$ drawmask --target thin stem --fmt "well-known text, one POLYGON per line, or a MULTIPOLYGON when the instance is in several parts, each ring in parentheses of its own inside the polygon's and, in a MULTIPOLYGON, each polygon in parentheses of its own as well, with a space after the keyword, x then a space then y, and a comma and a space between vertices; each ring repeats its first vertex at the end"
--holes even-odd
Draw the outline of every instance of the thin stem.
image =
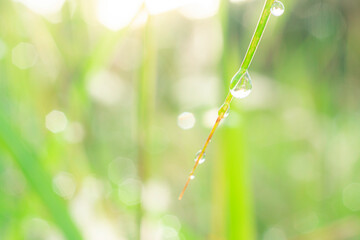
MULTIPOLYGON (((240 69, 248 69, 250 65, 263 34, 270 16, 270 10, 272 5, 275 0, 266 0, 261 14, 256 28, 242 63, 240 69)), ((204 154, 207 147, 210 142, 213 135, 219 124, 224 117, 225 114, 228 109, 233 98, 233 96, 229 93, 226 98, 224 102, 214 125, 201 151, 197 157, 196 161, 193 168, 188 177, 184 187, 178 199, 181 200, 191 180, 194 176, 194 173, 198 165, 200 160, 204 154)))
POLYGON ((256 28, 243 61, 240 68, 244 69, 248 69, 251 63, 258 46, 260 41, 262 37, 268 21, 270 16, 270 11, 271 7, 275 0, 266 0, 260 17, 256 28))
MULTIPOLYGON (((141 181, 145 183, 148 178, 149 174, 149 166, 151 159, 151 157, 146 150, 149 146, 151 139, 151 122, 153 117, 152 114, 154 111, 154 101, 156 81, 156 48, 154 39, 152 18, 149 17, 143 29, 142 35, 143 47, 142 62, 140 68, 140 74, 138 79, 137 107, 137 117, 136 122, 138 150, 137 149, 138 159, 138 175, 141 181)), ((141 227, 144 211, 141 201, 137 207, 137 216, 136 220, 137 228, 137 234, 135 239, 140 240, 141 238, 141 227)), ((141 198, 142 190, 140 188, 139 193, 140 200, 141 198)))
MULTIPOLYGON (((200 160, 204 154, 207 147, 210 142, 212 137, 214 133, 221 121, 223 119, 227 109, 228 109, 229 105, 228 104, 226 110, 221 112, 216 120, 216 121, 205 143, 199 155, 198 156, 194 166, 188 177, 187 181, 179 197, 179 200, 181 200, 189 184, 198 165, 200 160)), ((230 104, 230 103, 232 99, 233 98, 231 94, 229 93, 225 101, 225 102, 230 104)))

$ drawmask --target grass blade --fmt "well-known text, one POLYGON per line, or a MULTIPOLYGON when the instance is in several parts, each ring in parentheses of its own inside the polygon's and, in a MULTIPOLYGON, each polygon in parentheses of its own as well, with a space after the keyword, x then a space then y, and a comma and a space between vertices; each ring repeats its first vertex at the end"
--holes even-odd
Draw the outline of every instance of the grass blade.
POLYGON ((5 119, 2 112, 0 110, 0 148, 10 153, 15 162, 18 164, 27 181, 38 195, 54 221, 62 231, 66 239, 80 240, 82 237, 79 231, 72 220, 64 202, 53 192, 52 188, 51 179, 43 168, 35 152, 25 140, 21 136, 20 134, 15 131, 9 121, 5 119), (22 138, 22 142, 18 140, 22 138))

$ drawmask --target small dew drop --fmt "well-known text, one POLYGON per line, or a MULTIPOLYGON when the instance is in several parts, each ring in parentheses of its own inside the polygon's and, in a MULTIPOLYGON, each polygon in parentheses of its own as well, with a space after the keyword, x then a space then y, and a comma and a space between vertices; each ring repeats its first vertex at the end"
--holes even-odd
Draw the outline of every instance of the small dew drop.
POLYGON ((272 14, 272 15, 277 16, 281 16, 284 12, 285 8, 282 2, 278 1, 275 1, 272 5, 270 10, 272 14))
POLYGON ((194 175, 190 175, 190 179, 192 180, 196 177, 194 175))
POLYGON ((247 70, 243 71, 245 70, 240 69, 234 76, 231 81, 230 86, 230 91, 233 96, 234 97, 240 99, 247 97, 251 92, 252 88, 252 83, 251 78, 247 70))
POLYGON ((231 109, 228 108, 224 115, 224 119, 225 118, 229 115, 229 110, 231 109))
POLYGON ((189 112, 184 112, 179 115, 177 120, 178 126, 182 129, 186 130, 187 129, 192 129, 190 128, 194 127, 196 120, 193 114, 189 112))
MULTIPOLYGON (((201 158, 200 157, 199 164, 200 164, 204 163, 206 159, 205 160, 206 155, 205 151, 204 153, 201 158)), ((201 150, 199 150, 196 155, 194 159, 195 163, 197 161, 199 154, 200 156, 201 150)))

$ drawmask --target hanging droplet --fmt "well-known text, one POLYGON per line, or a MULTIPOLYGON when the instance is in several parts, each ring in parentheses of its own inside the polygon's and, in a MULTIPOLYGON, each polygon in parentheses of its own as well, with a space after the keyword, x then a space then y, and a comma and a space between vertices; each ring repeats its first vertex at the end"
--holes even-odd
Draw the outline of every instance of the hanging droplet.
POLYGON ((279 1, 274 1, 274 2, 271 7, 270 12, 271 10, 272 15, 277 16, 281 16, 284 12, 285 9, 283 3, 279 1))
POLYGON ((196 177, 194 175, 190 175, 190 179, 192 180, 196 177))
POLYGON ((230 108, 229 104, 224 103, 219 109, 218 112, 219 117, 222 113, 223 114, 223 118, 226 118, 229 114, 229 110, 230 108))
POLYGON ((252 88, 252 82, 249 74, 247 70, 240 69, 234 76, 231 81, 230 86, 230 91, 233 96, 234 97, 239 99, 247 97, 251 92, 252 88))
MULTIPOLYGON (((200 164, 204 163, 206 159, 205 158, 206 154, 205 151, 199 161, 199 165, 200 164)), ((199 150, 196 155, 194 161, 196 162, 198 158, 198 157, 200 154, 202 150, 199 150)))

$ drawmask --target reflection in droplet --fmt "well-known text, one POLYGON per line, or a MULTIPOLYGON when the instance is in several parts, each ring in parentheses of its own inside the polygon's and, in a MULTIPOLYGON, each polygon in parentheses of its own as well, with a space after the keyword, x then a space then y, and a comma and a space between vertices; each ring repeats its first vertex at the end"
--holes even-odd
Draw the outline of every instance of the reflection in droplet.
POLYGON ((240 69, 234 76, 231 81, 230 86, 230 91, 233 96, 234 97, 239 99, 247 97, 251 92, 252 88, 252 83, 251 78, 247 70, 240 69))
POLYGON ((58 133, 64 131, 66 128, 68 121, 65 114, 63 112, 56 110, 54 110, 47 114, 45 120, 46 128, 50 131, 54 133, 58 133))
POLYGON ((186 129, 191 129, 195 124, 196 120, 193 114, 189 112, 184 112, 179 115, 177 121, 179 127, 185 130, 186 129))
POLYGON ((194 175, 190 175, 190 179, 192 180, 196 178, 195 177, 194 175))
MULTIPOLYGON (((206 159, 205 160, 206 154, 205 152, 204 152, 199 161, 199 165, 200 164, 204 163, 206 159)), ((196 155, 194 159, 195 163, 196 162, 202 150, 199 150, 196 155)))
POLYGON ((283 3, 279 1, 275 1, 272 5, 270 10, 272 14, 272 15, 277 16, 281 16, 284 12, 285 9, 283 3))

